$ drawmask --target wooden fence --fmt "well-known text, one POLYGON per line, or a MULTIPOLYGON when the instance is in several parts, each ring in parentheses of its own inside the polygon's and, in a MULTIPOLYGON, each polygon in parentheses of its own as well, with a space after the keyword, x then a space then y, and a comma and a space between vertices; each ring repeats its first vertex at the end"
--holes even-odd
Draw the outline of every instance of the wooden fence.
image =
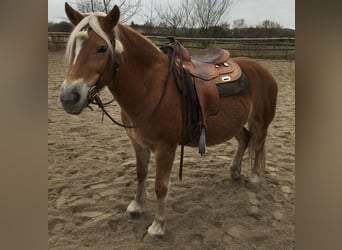
POLYGON ((65 49, 66 45, 67 42, 70 35, 70 33, 66 32, 48 32, 48 50, 56 50, 65 49))
MULTIPOLYGON (((180 37, 176 39, 191 51, 190 53, 196 52, 197 50, 209 47, 215 47, 229 50, 232 56, 245 56, 255 58, 282 59, 295 59, 295 38, 184 38, 180 37)), ((60 32, 48 32, 48 50, 57 50, 64 49, 70 33, 60 32)), ((167 38, 160 36, 146 36, 154 43, 158 46, 165 44, 168 40, 167 38)))

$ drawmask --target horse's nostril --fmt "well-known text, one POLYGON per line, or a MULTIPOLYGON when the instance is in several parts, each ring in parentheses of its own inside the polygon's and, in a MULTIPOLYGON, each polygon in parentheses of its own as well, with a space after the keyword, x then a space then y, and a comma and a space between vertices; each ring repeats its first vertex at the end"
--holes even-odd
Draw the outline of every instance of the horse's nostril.
POLYGON ((70 92, 68 93, 64 93, 60 95, 60 99, 62 103, 70 105, 74 105, 78 103, 80 101, 81 97, 81 96, 78 92, 74 91, 71 91, 71 94, 70 92))
POLYGON ((75 104, 79 102, 81 98, 81 95, 77 92, 72 91, 72 92, 74 103, 75 104))
POLYGON ((80 114, 84 108, 88 103, 88 93, 89 89, 86 84, 84 84, 81 82, 71 82, 67 83, 63 83, 60 90, 60 100, 64 110, 71 114, 80 114))

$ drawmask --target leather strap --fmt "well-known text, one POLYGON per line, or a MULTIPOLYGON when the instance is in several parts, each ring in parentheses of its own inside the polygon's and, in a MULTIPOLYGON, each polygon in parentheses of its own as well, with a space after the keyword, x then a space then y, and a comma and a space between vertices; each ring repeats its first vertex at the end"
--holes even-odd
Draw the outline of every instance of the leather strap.
MULTIPOLYGON (((166 94, 167 87, 170 81, 169 81, 171 73, 173 69, 175 60, 175 50, 171 53, 173 54, 169 53, 170 63, 169 67, 162 94, 157 104, 150 114, 149 115, 144 123, 136 125, 128 125, 121 123, 117 121, 105 110, 105 106, 101 100, 101 99, 97 93, 93 94, 90 92, 94 90, 93 89, 93 88, 90 89, 88 95, 89 101, 88 99, 90 105, 90 103, 94 103, 98 105, 106 116, 115 124, 121 127, 126 128, 137 128, 145 126, 152 118, 156 115, 160 108, 164 98, 166 94)), ((95 88, 100 85, 102 80, 103 80, 104 74, 104 72, 99 79, 98 83, 95 86, 95 88)), ((114 64, 118 66, 115 68, 116 72, 119 68, 118 64, 114 64)))

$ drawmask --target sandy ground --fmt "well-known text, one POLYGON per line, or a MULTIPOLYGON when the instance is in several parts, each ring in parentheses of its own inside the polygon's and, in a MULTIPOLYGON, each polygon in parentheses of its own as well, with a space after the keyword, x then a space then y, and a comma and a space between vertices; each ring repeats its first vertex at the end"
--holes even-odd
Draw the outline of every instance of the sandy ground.
MULTIPOLYGON (((48 151, 48 243, 49 249, 280 249, 293 249, 295 241, 295 68, 294 61, 258 60, 273 73, 279 85, 278 103, 276 116, 269 129, 266 152, 267 167, 262 177, 261 187, 257 190, 246 189, 244 182, 235 182, 230 179, 229 166, 237 144, 234 140, 209 148, 202 158, 194 148, 186 148, 182 183, 178 178, 179 150, 177 154, 171 178, 172 183, 167 206, 167 227, 165 239, 157 244, 146 243, 142 240, 147 228, 153 219, 155 205, 154 182, 155 166, 151 161, 148 182, 148 194, 147 212, 139 220, 130 220, 124 213, 135 192, 135 161, 132 146, 123 129, 113 125, 105 116, 102 124, 100 110, 86 110, 79 116, 68 115, 61 107, 58 97, 59 89, 65 74, 63 52, 49 52, 48 57, 48 151)), ((250 171, 246 154, 242 169, 244 176, 248 175, 250 171)), ((108 110, 119 119, 119 107, 114 103, 108 110)), ((106 91, 102 94, 108 101, 109 95, 106 91)))

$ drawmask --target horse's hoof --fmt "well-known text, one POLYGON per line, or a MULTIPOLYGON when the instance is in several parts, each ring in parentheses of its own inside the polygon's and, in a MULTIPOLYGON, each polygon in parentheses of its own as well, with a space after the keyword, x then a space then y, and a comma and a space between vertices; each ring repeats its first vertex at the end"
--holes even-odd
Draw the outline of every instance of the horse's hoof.
POLYGON ((151 235, 148 233, 146 233, 143 239, 143 242, 148 243, 157 243, 163 241, 163 235, 151 235))
POLYGON ((139 219, 142 217, 142 213, 136 212, 126 212, 129 218, 130 219, 134 220, 139 219))
POLYGON ((141 217, 145 210, 145 206, 142 205, 138 203, 137 203, 134 199, 127 208, 125 213, 127 214, 130 219, 139 219, 141 217))
POLYGON ((231 170, 231 178, 235 181, 237 181, 241 179, 241 173, 237 170, 231 170))
POLYGON ((245 179, 245 187, 249 189, 256 189, 258 184, 253 184, 255 183, 249 182, 251 181, 247 179, 246 181, 245 179))
POLYGON ((255 176, 251 176, 249 179, 245 180, 245 184, 246 188, 251 189, 255 189, 259 188, 260 184, 260 181, 258 176, 256 174, 255 176))

